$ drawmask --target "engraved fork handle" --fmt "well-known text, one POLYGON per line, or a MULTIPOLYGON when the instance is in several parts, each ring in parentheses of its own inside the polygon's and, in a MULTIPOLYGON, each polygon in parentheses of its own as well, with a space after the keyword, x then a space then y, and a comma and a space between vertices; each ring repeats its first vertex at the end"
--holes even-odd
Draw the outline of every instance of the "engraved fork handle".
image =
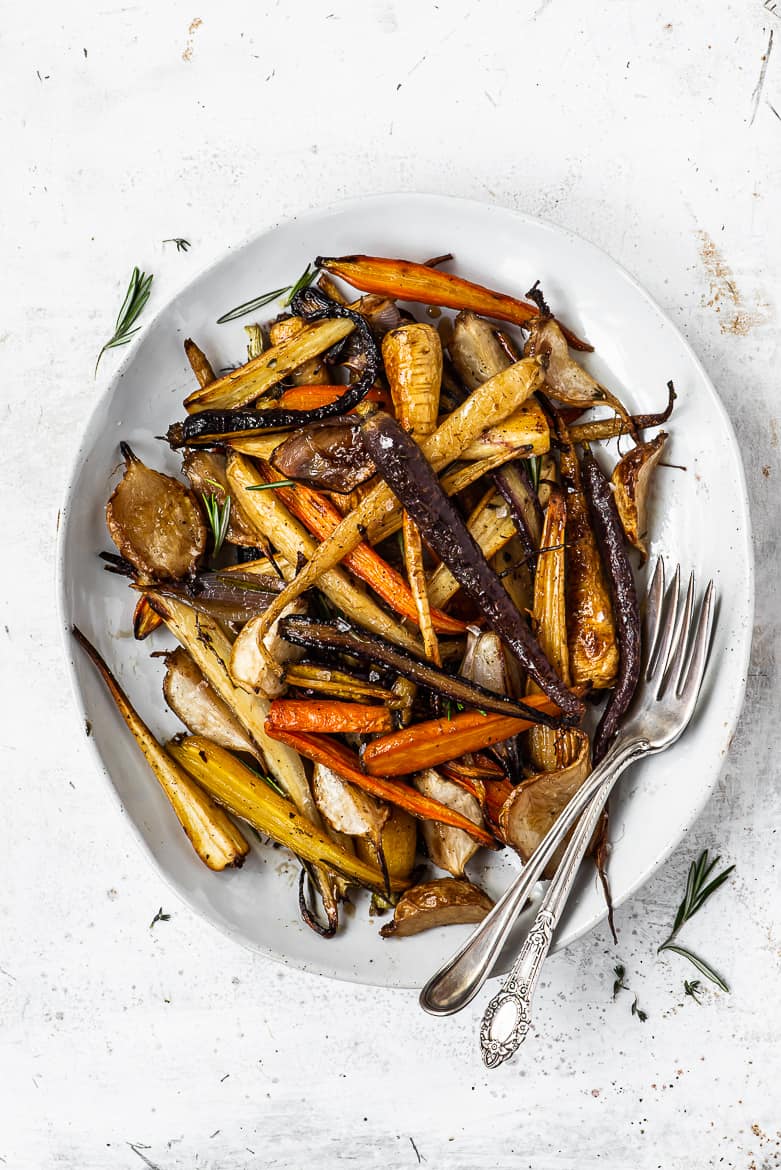
POLYGON ((490 1068, 497 1067, 514 1054, 527 1035, 530 1027, 531 1003, 544 961, 548 954, 554 933, 565 907, 583 858, 587 852, 600 817, 616 781, 630 763, 649 750, 648 744, 636 744, 633 752, 612 759, 599 787, 582 814, 568 843, 560 864, 541 903, 534 922, 502 987, 489 1003, 483 1017, 480 1033, 481 1052, 485 1065, 490 1068))
POLYGON ((646 742, 634 740, 618 740, 574 796, 522 869, 491 911, 456 953, 429 980, 420 994, 420 1004, 429 1014, 448 1015, 461 1010, 473 999, 489 976, 496 960, 525 904, 529 899, 546 866, 564 840, 572 825, 584 811, 604 783, 614 784, 625 768, 646 751, 646 742))

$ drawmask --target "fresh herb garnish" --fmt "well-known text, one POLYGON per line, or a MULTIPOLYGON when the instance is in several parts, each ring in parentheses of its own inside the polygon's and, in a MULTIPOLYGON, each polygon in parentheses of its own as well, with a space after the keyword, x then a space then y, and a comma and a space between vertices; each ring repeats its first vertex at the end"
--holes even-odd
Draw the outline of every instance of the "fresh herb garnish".
POLYGON ((175 243, 177 252, 185 252, 189 249, 191 245, 189 241, 183 238, 167 238, 162 241, 163 243, 170 242, 175 243))
POLYGON ((133 327, 149 298, 153 276, 141 272, 138 267, 134 267, 126 294, 118 315, 113 336, 102 348, 96 361, 95 374, 103 354, 108 350, 128 344, 134 334, 139 330, 140 326, 133 327))
POLYGON ((709 881, 711 874, 720 861, 720 856, 709 862, 707 848, 690 866, 685 894, 678 909, 670 935, 658 948, 658 952, 671 951, 687 959, 707 978, 725 992, 729 992, 729 987, 723 978, 701 958, 674 942, 679 930, 687 922, 700 910, 707 899, 723 884, 734 869, 733 864, 709 881))
MULTIPOLYGON (((613 999, 616 999, 620 991, 626 991, 631 993, 631 989, 625 981, 626 972, 625 967, 621 964, 617 964, 613 969, 616 977, 613 986, 613 999)), ((647 1018, 647 1013, 638 1006, 638 996, 634 993, 631 1009, 631 1015, 636 1016, 642 1022, 646 1022, 647 1018)))
POLYGON ((226 323, 251 313, 259 309, 286 295, 284 305, 289 306, 294 296, 311 284, 317 273, 317 268, 311 269, 308 263, 306 269, 294 284, 282 287, 261 295, 230 310, 217 319, 218 324, 226 323))
POLYGON ((529 472, 533 488, 535 492, 539 489, 541 475, 542 461, 541 456, 532 456, 527 460, 529 469, 529 472))
POLYGON ((245 490, 250 491, 262 491, 282 487, 295 486, 295 481, 288 479, 269 483, 247 486, 245 490))
POLYGON ((150 923, 149 928, 151 930, 158 921, 165 922, 169 921, 171 918, 171 913, 164 913, 161 906, 150 923))
POLYGON ((202 493, 202 497, 213 538, 213 556, 217 557, 222 547, 229 527, 231 507, 231 497, 227 495, 222 505, 215 493, 208 494, 202 493))
POLYGON ((686 980, 684 982, 684 987, 685 995, 691 997, 698 1004, 700 1003, 701 987, 700 980, 694 980, 690 981, 686 980))
MULTIPOLYGON (((287 799, 287 794, 272 777, 259 771, 250 764, 244 765, 255 775, 262 780, 274 791, 280 796, 287 799)), ((255 831, 261 841, 264 839, 255 831)))

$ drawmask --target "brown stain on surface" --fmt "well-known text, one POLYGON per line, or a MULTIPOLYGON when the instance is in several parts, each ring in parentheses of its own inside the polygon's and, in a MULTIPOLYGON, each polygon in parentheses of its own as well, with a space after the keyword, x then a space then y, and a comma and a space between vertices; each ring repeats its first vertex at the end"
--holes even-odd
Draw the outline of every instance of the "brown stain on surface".
POLYGON ((203 21, 200 17, 196 17, 190 23, 188 30, 188 34, 185 48, 182 54, 182 60, 185 62, 191 62, 193 54, 193 46, 195 32, 201 27, 203 21))
POLYGON ((702 305, 713 309, 721 315, 720 328, 722 333, 728 333, 737 336, 745 336, 757 325, 764 323, 768 316, 761 306, 751 310, 746 308, 731 269, 725 261, 712 237, 705 230, 699 230, 698 234, 700 241, 700 256, 709 278, 709 292, 702 297, 702 305))

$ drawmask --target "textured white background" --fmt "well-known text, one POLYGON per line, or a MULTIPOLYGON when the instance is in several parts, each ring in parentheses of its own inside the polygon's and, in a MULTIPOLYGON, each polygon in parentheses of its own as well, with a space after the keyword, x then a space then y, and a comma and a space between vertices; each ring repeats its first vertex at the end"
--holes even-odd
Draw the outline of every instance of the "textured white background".
POLYGON ((760 1, 584 5, 571 1, 328 0, 324 3, 51 3, 6 1, 0 7, 2 164, 0 309, 2 518, 0 804, 0 1164, 13 1170, 376 1166, 417 1167, 441 1168, 701 1167, 773 1168, 781 1163, 778 824, 778 556, 779 180, 781 176, 781 46, 762 68, 772 28, 781 39, 781 23, 760 1), (747 707, 716 794, 702 818, 661 873, 618 916, 621 943, 615 952, 604 929, 550 961, 538 1001, 539 1030, 515 1063, 486 1076, 475 1049, 475 1013, 440 1022, 421 1015, 413 995, 342 986, 283 970, 228 943, 175 902, 133 845, 88 757, 67 689, 52 599, 56 515, 76 437, 97 393, 91 370, 135 262, 156 274, 151 310, 227 249, 286 215, 346 195, 397 189, 460 193, 536 213, 590 237, 635 273, 690 338, 729 407, 744 453, 756 529, 757 625, 747 707), (737 864, 735 879, 691 926, 687 937, 728 975, 733 994, 706 993, 701 1007, 683 996, 686 963, 654 957, 681 893, 689 859, 706 845, 737 864), (611 1002, 612 968, 619 957, 649 1019, 631 1017, 629 995, 611 1002), (186 256, 160 241, 176 234, 193 242, 186 256), (161 903, 172 919, 148 928, 161 903))

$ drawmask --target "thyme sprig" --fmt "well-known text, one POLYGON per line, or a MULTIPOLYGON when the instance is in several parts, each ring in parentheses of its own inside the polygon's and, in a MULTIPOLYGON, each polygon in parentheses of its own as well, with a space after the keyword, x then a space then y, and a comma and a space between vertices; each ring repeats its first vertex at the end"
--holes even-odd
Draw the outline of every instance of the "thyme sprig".
POLYGON ((190 242, 186 239, 182 238, 167 238, 162 241, 163 243, 172 242, 176 245, 177 252, 186 252, 191 246, 190 242))
POLYGON ((696 979, 691 981, 685 980, 684 983, 684 987, 685 995, 692 998, 697 1004, 700 1004, 701 986, 700 980, 696 979))
POLYGON ((638 1006, 638 995, 632 992, 625 980, 626 970, 622 964, 617 964, 613 969, 616 977, 613 986, 613 999, 616 999, 620 991, 626 991, 633 995, 633 1000, 631 1006, 631 1014, 637 1017, 642 1022, 646 1022, 648 1017, 646 1012, 638 1006))
POLYGON ((140 326, 133 327, 149 299, 153 275, 142 273, 136 265, 133 270, 125 297, 117 317, 114 334, 101 349, 96 362, 95 376, 102 356, 107 350, 128 344, 135 333, 139 330, 140 326))
POLYGON ((669 936, 658 948, 658 953, 669 951, 678 954, 687 959, 708 979, 725 992, 729 992, 729 985, 709 964, 689 950, 674 941, 683 925, 691 919, 726 880, 734 869, 732 864, 710 881, 711 874, 720 861, 720 856, 710 861, 707 848, 690 866, 685 893, 679 907, 669 936))
POLYGON ((230 310, 217 319, 218 324, 227 323, 253 312, 265 306, 282 297, 286 298, 283 303, 286 307, 290 305, 295 295, 310 285, 317 275, 317 269, 307 264, 306 269, 294 284, 276 289, 252 299, 230 310))
POLYGON ((202 493, 202 497, 213 539, 213 556, 217 557, 222 547, 229 527, 231 508, 231 498, 228 494, 221 504, 216 493, 207 494, 202 493))

